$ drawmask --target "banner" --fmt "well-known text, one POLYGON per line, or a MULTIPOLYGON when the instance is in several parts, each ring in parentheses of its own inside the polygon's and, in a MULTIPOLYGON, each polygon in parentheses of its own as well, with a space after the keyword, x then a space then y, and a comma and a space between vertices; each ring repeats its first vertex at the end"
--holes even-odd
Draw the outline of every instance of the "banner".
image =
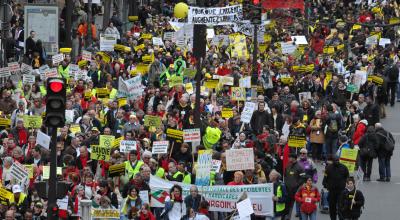
POLYGON ((251 170, 255 168, 254 165, 254 155, 253 148, 243 148, 241 149, 231 149, 226 151, 226 159, 227 171, 242 170, 246 170, 250 169, 251 170))
POLYGON ((91 217, 97 219, 97 218, 102 219, 119 219, 120 217, 120 213, 118 209, 98 209, 92 208, 91 211, 91 217))
MULTIPOLYGON (((245 191, 251 202, 256 215, 271 216, 273 215, 273 203, 272 199, 273 193, 273 186, 271 182, 270 184, 260 184, 237 186, 227 186, 223 185, 209 186, 198 186, 199 192, 209 203, 210 205, 209 211, 230 212, 236 209, 236 203, 245 191)), ((190 188, 192 185, 167 181, 155 176, 151 176, 149 185, 151 189, 151 201, 152 207, 164 207, 165 198, 169 195, 169 191, 175 183, 179 185, 183 188, 183 197, 184 197, 190 194, 190 188)))
POLYGON ((196 176, 195 185, 202 186, 209 186, 210 184, 210 174, 212 166, 212 150, 199 150, 197 163, 196 176))
POLYGON ((119 90, 118 92, 120 97, 126 97, 129 99, 135 99, 142 95, 144 89, 142 85, 142 79, 140 75, 135 77, 124 81, 121 76, 119 79, 119 90))
POLYGON ((114 46, 117 42, 117 35, 115 34, 100 34, 100 51, 114 51, 114 46))
POLYGON ((184 129, 183 132, 183 141, 186 142, 200 142, 201 140, 201 136, 199 127, 194 129, 184 129))
POLYGON ((239 22, 243 20, 243 12, 242 5, 232 5, 234 6, 220 7, 211 7, 207 8, 195 7, 189 7, 188 18, 188 24, 198 24, 217 25, 230 24, 239 22))
POLYGON ((265 9, 269 10, 274 9, 297 9, 304 10, 304 0, 264 0, 262 3, 262 7, 265 9))

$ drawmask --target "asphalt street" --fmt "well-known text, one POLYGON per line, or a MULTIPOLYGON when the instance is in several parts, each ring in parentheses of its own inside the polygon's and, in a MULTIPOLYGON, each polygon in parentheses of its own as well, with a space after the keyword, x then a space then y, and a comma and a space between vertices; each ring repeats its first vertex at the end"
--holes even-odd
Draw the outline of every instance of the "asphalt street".
MULTIPOLYGON (((384 182, 377 182, 376 179, 379 178, 378 167, 378 163, 377 159, 374 160, 371 178, 372 182, 361 182, 358 188, 362 191, 365 197, 366 201, 360 220, 400 220, 400 103, 396 103, 394 107, 387 106, 387 118, 380 120, 385 129, 389 130, 394 136, 396 140, 395 150, 391 162, 391 169, 392 175, 391 182, 388 183, 384 182)), ((318 181, 318 188, 321 189, 322 185, 323 171, 324 167, 322 165, 318 165, 319 180, 318 181)), ((317 220, 328 220, 330 219, 328 214, 323 214, 318 211, 317 220)), ((293 215, 292 219, 298 219, 293 215)))

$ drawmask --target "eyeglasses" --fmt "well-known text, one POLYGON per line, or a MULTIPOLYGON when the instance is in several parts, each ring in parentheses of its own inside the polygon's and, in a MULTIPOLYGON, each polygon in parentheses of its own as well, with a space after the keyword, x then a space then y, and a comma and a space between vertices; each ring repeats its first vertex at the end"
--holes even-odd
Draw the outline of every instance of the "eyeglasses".
POLYGON ((299 153, 302 155, 306 155, 308 153, 299 153))

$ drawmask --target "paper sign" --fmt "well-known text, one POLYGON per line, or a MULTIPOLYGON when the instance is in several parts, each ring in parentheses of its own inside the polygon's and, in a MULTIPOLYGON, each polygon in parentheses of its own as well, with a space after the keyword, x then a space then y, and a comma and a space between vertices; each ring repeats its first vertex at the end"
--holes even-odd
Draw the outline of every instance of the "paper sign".
POLYGON ((29 173, 27 169, 20 163, 18 162, 14 162, 11 167, 10 169, 11 171, 11 176, 19 183, 24 184, 28 184, 29 180, 29 173))
POLYGON ((306 137, 304 136, 289 135, 288 140, 288 146, 291 147, 296 147, 301 148, 305 147, 305 146, 307 142, 306 137))
POLYGON ((212 172, 219 173, 222 162, 221 160, 214 160, 213 158, 212 163, 211 173, 212 172))
POLYGON ((11 124, 11 120, 6 118, 0 118, 0 127, 9 127, 11 124))
POLYGON ((110 219, 119 219, 120 217, 120 213, 118 209, 98 209, 92 208, 91 210, 91 214, 92 218, 101 219, 105 219, 103 218, 110 219))
POLYGON ((120 176, 125 174, 125 163, 123 163, 119 164, 111 165, 108 170, 109 173, 109 177, 113 177, 120 176))
POLYGON ((247 88, 251 88, 251 78, 252 77, 249 76, 239 79, 239 87, 247 88))
POLYGON ((388 44, 391 44, 391 40, 388 38, 380 38, 379 41, 379 45, 385 47, 387 43, 388 44))
POLYGON ((100 51, 114 51, 114 46, 117 42, 117 35, 115 34, 100 34, 100 51))
POLYGON ((210 182, 210 173, 212 165, 212 150, 199 150, 198 155, 197 167, 196 172, 196 177, 195 184, 201 186, 209 186, 210 182))
POLYGON ((169 142, 167 141, 155 141, 153 142, 152 153, 155 154, 166 154, 168 150, 168 148, 169 142))
POLYGON ((92 145, 91 148, 91 153, 90 155, 92 160, 98 160, 109 161, 111 153, 111 145, 108 149, 108 147, 101 147, 98 145, 92 145))
POLYGON ((162 46, 163 48, 164 44, 162 38, 158 37, 153 37, 152 39, 153 45, 160 46, 162 46))
POLYGON ((250 123, 251 118, 256 107, 256 104, 251 102, 246 102, 241 115, 241 122, 248 123, 250 123))
POLYGON ((233 112, 232 108, 222 108, 221 114, 222 118, 232 118, 233 116, 233 112))
POLYGON ((60 53, 60 54, 53 55, 52 57, 52 61, 53 65, 55 65, 63 61, 64 59, 64 54, 60 53))
POLYGON ((201 138, 200 129, 196 128, 194 129, 184 129, 183 132, 183 138, 184 142, 200 142, 201 140, 201 138))
POLYGON ((238 203, 237 202, 237 207, 240 218, 245 218, 249 216, 254 213, 254 210, 251 202, 249 198, 248 198, 244 200, 238 203))
POLYGON ((297 48, 297 45, 292 42, 280 42, 281 46, 282 53, 285 54, 290 54, 294 53, 297 48))
POLYGON ((111 135, 100 135, 99 142, 99 146, 108 148, 112 148, 112 145, 115 139, 115 137, 111 135))
POLYGON ((167 128, 166 135, 167 133, 167 137, 175 140, 178 142, 184 141, 183 140, 183 131, 174 129, 167 128))
POLYGON ((292 41, 294 41, 296 45, 306 45, 308 44, 307 40, 305 36, 293 36, 291 37, 292 41))
POLYGON ((68 196, 64 197, 66 198, 61 199, 57 199, 57 205, 60 210, 68 210, 68 196))
POLYGON ((245 101, 246 99, 246 92, 245 88, 241 87, 232 87, 231 89, 232 93, 231 95, 231 99, 235 101, 245 101))
POLYGON ((20 71, 20 66, 18 62, 10 62, 12 63, 8 63, 8 65, 10 72, 12 72, 14 75, 15 73, 20 71))
POLYGON ((144 120, 144 125, 147 127, 159 127, 161 124, 161 118, 158 116, 145 115, 144 120))
POLYGON ((146 204, 144 203, 150 204, 149 199, 149 195, 147 190, 141 190, 143 191, 139 191, 139 196, 142 201, 142 204, 146 204))
POLYGON ((51 140, 50 136, 44 133, 39 130, 37 134, 37 136, 36 143, 43 147, 47 149, 49 149, 50 144, 50 140, 51 140))
POLYGON ((367 38, 366 37, 366 41, 365 44, 368 45, 375 45, 379 42, 377 42, 378 40, 378 36, 374 35, 375 36, 371 36, 367 38))
POLYGON ((29 128, 40 128, 42 125, 42 118, 41 116, 37 116, 33 115, 32 116, 28 115, 24 115, 23 117, 24 123, 25 126, 29 128))
POLYGON ((45 72, 45 79, 51 78, 54 77, 58 77, 58 75, 59 77, 58 72, 56 68, 50 68, 52 69, 47 69, 45 72))
POLYGON ((82 59, 84 60, 91 61, 92 60, 92 56, 91 52, 84 50, 82 50, 82 59))
POLYGON ((120 152, 124 153, 129 152, 132 150, 137 150, 137 145, 136 141, 128 140, 122 140, 120 143, 120 152))
POLYGON ((204 82, 204 86, 207 88, 212 89, 218 88, 217 87, 219 83, 219 80, 208 80, 204 82))
POLYGON ((23 75, 23 84, 34 84, 35 82, 35 77, 34 75, 30 75, 26 74, 27 75, 23 75))
POLYGON ((13 193, 2 187, 0 187, 0 200, 3 204, 4 201, 7 205, 9 202, 9 200, 13 197, 13 193))
POLYGON ((3 67, 5 68, 0 68, 0 78, 5 78, 11 76, 11 73, 8 67, 3 67))
POLYGON ((185 85, 185 89, 187 93, 192 94, 194 93, 193 87, 192 83, 186 83, 185 85))
POLYGON ((240 149, 231 149, 226 151, 226 157, 227 171, 242 170, 249 170, 247 169, 253 170, 254 168, 254 155, 253 148, 244 148, 240 149))

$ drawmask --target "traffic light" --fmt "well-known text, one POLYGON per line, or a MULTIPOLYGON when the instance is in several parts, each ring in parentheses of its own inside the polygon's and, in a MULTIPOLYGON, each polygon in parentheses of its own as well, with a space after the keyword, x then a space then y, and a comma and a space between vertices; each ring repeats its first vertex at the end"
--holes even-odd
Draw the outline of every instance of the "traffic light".
POLYGON ((253 0, 253 5, 255 7, 250 10, 250 19, 252 24, 261 24, 262 18, 262 8, 260 4, 259 5, 260 1, 258 0, 253 0))
POLYGON ((49 127, 54 127, 59 128, 65 126, 65 117, 66 95, 66 86, 65 79, 61 78, 49 78, 47 81, 47 93, 46 108, 46 112, 45 125, 49 127))

